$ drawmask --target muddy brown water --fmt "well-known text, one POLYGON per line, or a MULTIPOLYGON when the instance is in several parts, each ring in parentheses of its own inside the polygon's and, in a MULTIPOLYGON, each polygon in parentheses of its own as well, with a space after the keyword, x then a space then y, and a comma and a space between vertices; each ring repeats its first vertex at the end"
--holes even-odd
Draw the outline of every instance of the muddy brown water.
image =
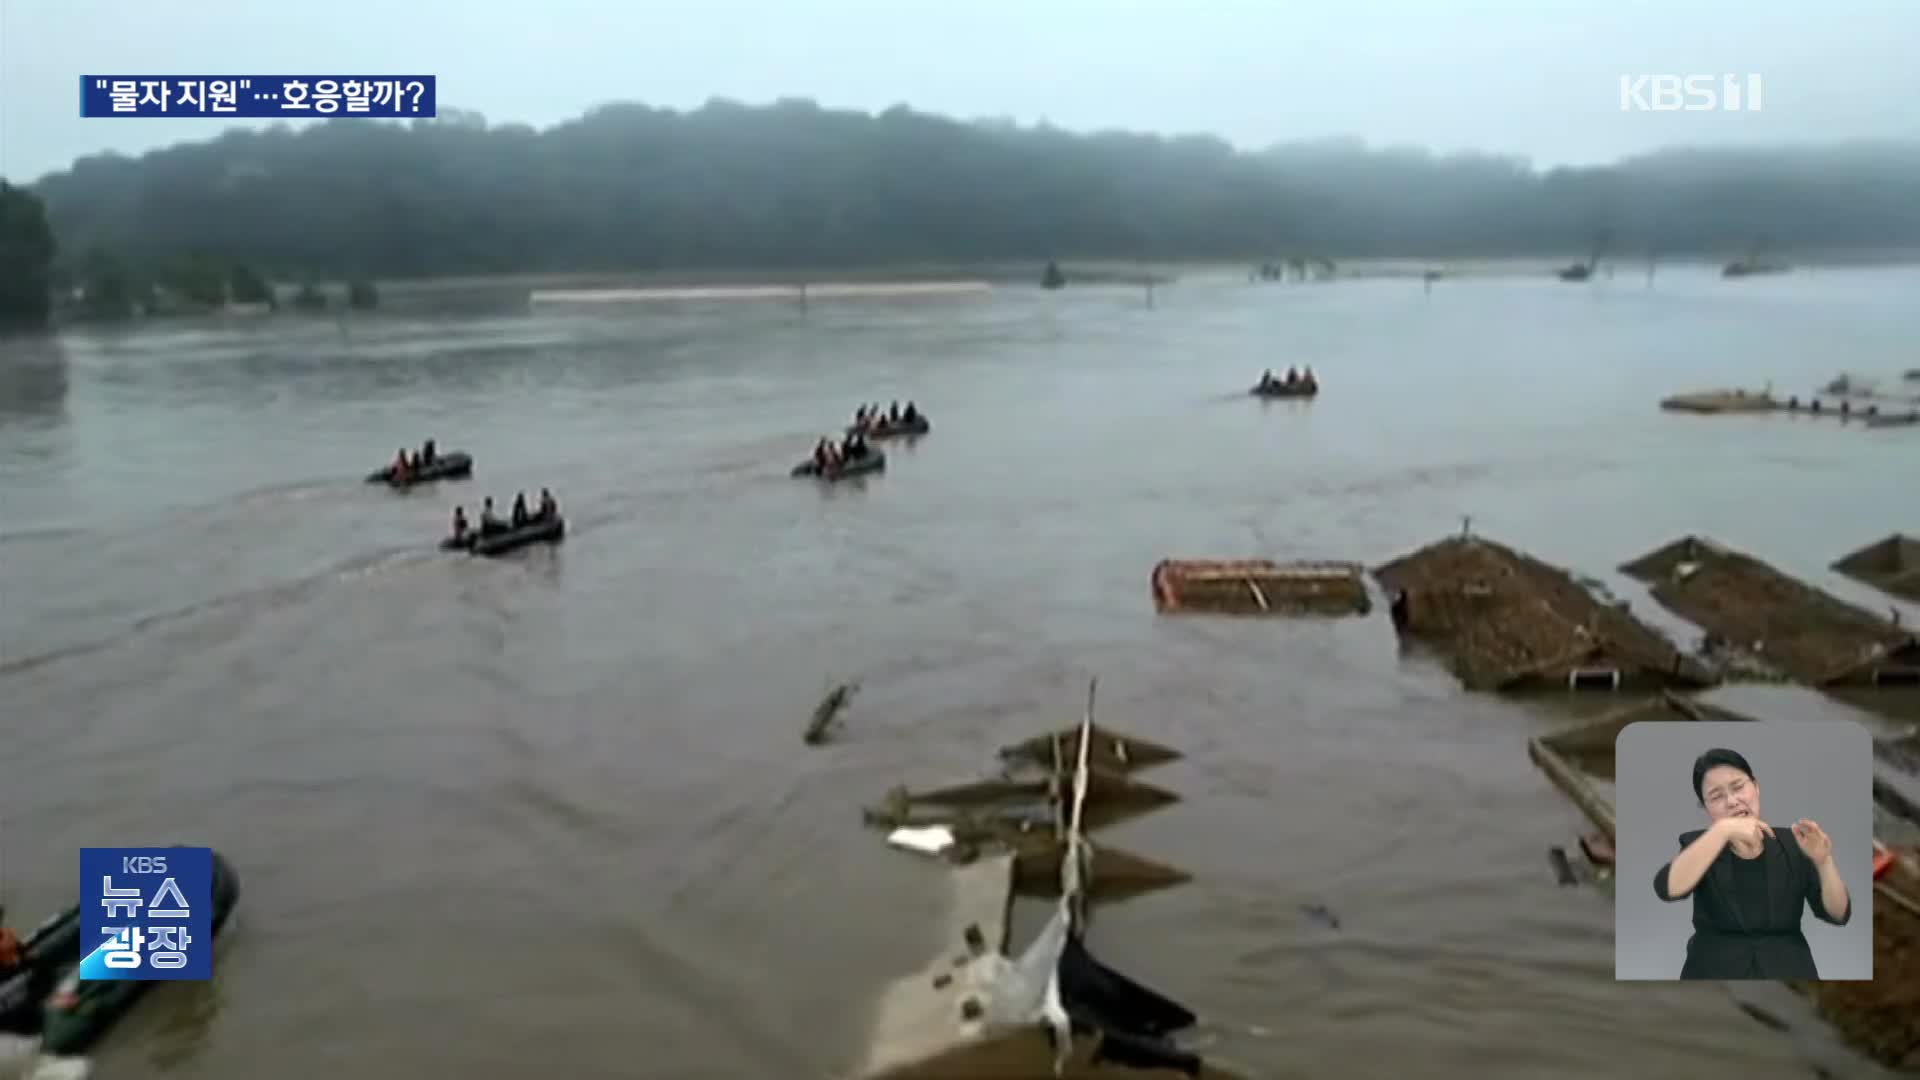
POLYGON ((240 868, 244 899, 212 984, 160 987, 101 1048, 98 1077, 821 1077, 857 1059, 880 986, 926 961, 946 894, 939 872, 862 830, 859 809, 892 786, 973 779, 1001 744, 1077 721, 1088 677, 1100 677, 1099 721, 1180 747, 1189 756, 1146 775, 1186 801, 1102 834, 1106 841, 1193 872, 1193 883, 1102 911, 1094 938, 1103 959, 1205 1014, 1205 1049, 1252 1076, 1657 1076, 1728 1067, 1751 1077, 1806 1076, 1787 1038, 1742 1015, 1719 988, 1614 984, 1608 902, 1555 884, 1545 853, 1580 828, 1576 813, 1526 759, 1525 736, 1565 721, 1568 710, 1465 696, 1437 665, 1398 649, 1380 603, 1369 618, 1264 620, 1156 617, 1147 576, 1160 557, 1389 559, 1462 526, 1599 577, 1652 613, 1613 566, 1686 532, 1708 533, 1880 611, 1886 600, 1824 569, 1839 554, 1912 528, 1915 435, 1799 417, 1676 417, 1655 408, 1671 392, 1733 383, 1809 391, 1839 371, 1902 371, 1920 334, 1915 270, 1836 271, 1735 283, 1677 270, 1577 287, 1545 279, 1249 287, 1234 271, 1141 292, 1123 287, 808 305, 715 303, 163 324, 0 343, 0 887, 17 919, 72 901, 78 846, 186 842, 215 845, 240 868), (872 479, 825 488, 786 471, 863 400, 916 399, 934 426, 872 479), (553 487, 573 527, 564 545, 491 562, 434 551, 453 504, 553 487), (476 455, 475 478, 394 495, 358 478, 423 436, 476 455), (1262 368, 1311 363, 1324 389, 1313 402, 1259 402, 1244 395, 1262 368), (800 731, 827 686, 862 682, 834 745, 804 748, 800 731), (1318 902, 1339 915, 1338 932, 1300 912, 1318 902))

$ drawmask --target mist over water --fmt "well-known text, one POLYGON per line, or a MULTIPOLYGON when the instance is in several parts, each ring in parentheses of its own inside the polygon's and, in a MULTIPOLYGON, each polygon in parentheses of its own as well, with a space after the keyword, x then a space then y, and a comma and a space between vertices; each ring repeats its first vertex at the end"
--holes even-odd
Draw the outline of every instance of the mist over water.
POLYGON ((94 1076, 824 1077, 855 1059, 880 985, 925 960, 946 890, 938 869, 884 848, 857 813, 891 786, 972 778, 1003 743, 1077 720, 1088 676, 1100 677, 1100 722, 1180 747, 1188 756, 1151 776, 1186 801, 1101 834, 1106 841, 1191 871, 1192 884, 1102 910, 1093 938, 1102 958, 1209 1017, 1210 1051, 1256 1076, 1669 1076, 1712 1064, 1756 1077, 1805 1076, 1785 1038, 1741 1015, 1718 987, 1614 985, 1610 901, 1556 886, 1544 853, 1583 826, 1527 758, 1523 742, 1567 711, 1466 695, 1432 662, 1402 654, 1385 619, 1227 621, 1155 617, 1147 574, 1160 557, 1316 557, 1382 562, 1462 525, 1600 578, 1657 621, 1649 600, 1611 568, 1682 533, 1707 533, 1878 611, 1888 601, 1825 570, 1835 557, 1912 522, 1916 433, 1808 419, 1670 416, 1655 406, 1666 393, 1727 384, 1806 394, 1843 370, 1890 376, 1919 365, 1915 270, 1830 271, 1727 284, 1706 271, 1667 269, 1574 287, 1544 278, 1253 287, 1229 272, 1142 291, 1124 287, 822 302, 555 306, 481 314, 165 323, 0 347, 0 736, 8 748, 0 798, 8 909, 31 919, 73 899, 73 849, 96 844, 206 842, 233 859, 245 892, 213 983, 154 992, 112 1036, 94 1076), (934 427, 875 478, 823 488, 786 472, 863 401, 916 400, 934 427), (570 520, 565 544, 486 561, 435 551, 453 506, 552 487, 570 520), (426 437, 476 455, 475 478, 394 494, 360 477, 426 437), (839 744, 807 751, 798 734, 827 685, 862 681, 839 744), (1260 370, 1310 363, 1324 388, 1312 403, 1248 399, 1260 370), (1337 934, 1298 913, 1316 901, 1340 915, 1337 934))

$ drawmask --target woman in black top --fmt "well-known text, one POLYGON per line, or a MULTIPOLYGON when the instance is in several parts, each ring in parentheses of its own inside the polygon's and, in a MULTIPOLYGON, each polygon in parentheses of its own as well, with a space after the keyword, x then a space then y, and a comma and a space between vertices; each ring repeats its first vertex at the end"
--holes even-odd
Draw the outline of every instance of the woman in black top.
POLYGON ((1662 900, 1674 901, 1693 896, 1693 928, 1681 979, 1819 979, 1812 953, 1800 928, 1803 905, 1828 924, 1845 925, 1851 917, 1850 898, 1832 858, 1831 841, 1817 823, 1802 818, 1787 831, 1777 832, 1760 817, 1759 790, 1751 768, 1742 756, 1728 749, 1711 749, 1697 758, 1693 768, 1693 790, 1710 823, 1708 828, 1680 835, 1681 852, 1656 872, 1653 889, 1662 900))

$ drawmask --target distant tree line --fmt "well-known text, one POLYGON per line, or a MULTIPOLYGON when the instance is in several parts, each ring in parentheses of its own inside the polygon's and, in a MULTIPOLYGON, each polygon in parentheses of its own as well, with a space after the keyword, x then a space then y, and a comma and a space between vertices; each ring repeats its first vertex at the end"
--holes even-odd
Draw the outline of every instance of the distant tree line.
POLYGON ((0 180, 0 328, 44 325, 49 315, 52 284, 51 270, 57 249, 42 201, 31 192, 0 180))
POLYGON ((1920 247, 1920 143, 1860 143, 1813 149, 1660 152, 1605 167, 1538 171, 1516 158, 1370 149, 1356 140, 1330 140, 1242 153, 1211 137, 1088 134, 941 118, 898 107, 873 116, 790 99, 764 108, 717 101, 690 113, 613 103, 543 132, 455 111, 412 125, 344 118, 293 131, 234 132, 135 158, 92 156, 35 184, 64 255, 55 270, 68 279, 156 278, 163 265, 197 291, 211 288, 216 266, 249 266, 278 281, 514 272, 823 267, 918 262, 1215 257, 1258 261, 1281 255, 1448 257, 1583 254, 1603 231, 1613 254, 1741 254, 1761 236, 1785 250, 1920 247))

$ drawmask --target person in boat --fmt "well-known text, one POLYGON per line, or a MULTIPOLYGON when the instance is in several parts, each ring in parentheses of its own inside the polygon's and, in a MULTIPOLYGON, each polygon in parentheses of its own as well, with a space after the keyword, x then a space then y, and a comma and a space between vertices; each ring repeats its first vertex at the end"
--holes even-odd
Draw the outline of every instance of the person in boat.
POLYGON ((1311 387, 1317 387, 1317 381, 1310 366, 1306 366, 1302 375, 1301 380, 1304 386, 1311 387))
POLYGON ((1300 381, 1300 375, 1295 367, 1290 366, 1287 371, 1284 381, 1285 385, 1292 386, 1297 385, 1300 381))
POLYGON ((910 400, 905 407, 902 414, 902 422, 909 424, 915 423, 919 417, 915 403, 910 400))
POLYGON ((434 440, 428 439, 423 444, 420 457, 423 466, 432 466, 436 460, 436 448, 434 440))
POLYGON ((454 511, 452 521, 452 538, 458 542, 464 540, 470 527, 469 523, 464 513, 464 506, 457 505, 454 511))
POLYGON ((1845 926, 1851 917, 1850 895, 1834 860, 1833 842, 1816 822, 1804 819, 1778 831, 1761 816, 1760 790, 1750 764, 1741 754, 1726 748, 1711 748, 1697 757, 1692 766, 1692 790, 1709 826, 1679 834, 1679 852, 1655 872, 1652 888, 1660 900, 1673 902, 1692 897, 1692 929, 1679 979, 1820 979, 1812 952, 1800 925, 1804 909, 1830 925, 1845 926))
POLYGON ((559 514, 557 501, 548 488, 543 487, 540 492, 537 520, 544 522, 553 521, 559 514))
POLYGON ((515 528, 519 528, 527 524, 529 519, 524 490, 517 493, 510 512, 512 525, 515 528))
POLYGON ((406 450, 403 446, 397 453, 396 458, 390 468, 390 478, 396 481, 403 482, 409 478, 409 458, 406 450))
POLYGON ((891 425, 897 425, 901 419, 901 410, 899 400, 895 400, 891 403, 888 415, 888 423, 891 425))
POLYGON ((492 496, 488 496, 484 499, 480 517, 480 529, 482 536, 503 531, 506 527, 495 513, 492 496))
POLYGON ((1273 386, 1275 381, 1272 370, 1267 368, 1263 373, 1259 381, 1260 388, 1267 388, 1273 386))
MULTIPOLYGON (((0 978, 4 978, 18 969, 22 965, 23 951, 22 943, 14 931, 0 924, 0 978)), ((0 917, 4 916, 4 908, 0 908, 0 917)))
POLYGON ((831 465, 833 450, 832 439, 823 437, 817 443, 813 453, 813 462, 817 471, 825 471, 831 465))

